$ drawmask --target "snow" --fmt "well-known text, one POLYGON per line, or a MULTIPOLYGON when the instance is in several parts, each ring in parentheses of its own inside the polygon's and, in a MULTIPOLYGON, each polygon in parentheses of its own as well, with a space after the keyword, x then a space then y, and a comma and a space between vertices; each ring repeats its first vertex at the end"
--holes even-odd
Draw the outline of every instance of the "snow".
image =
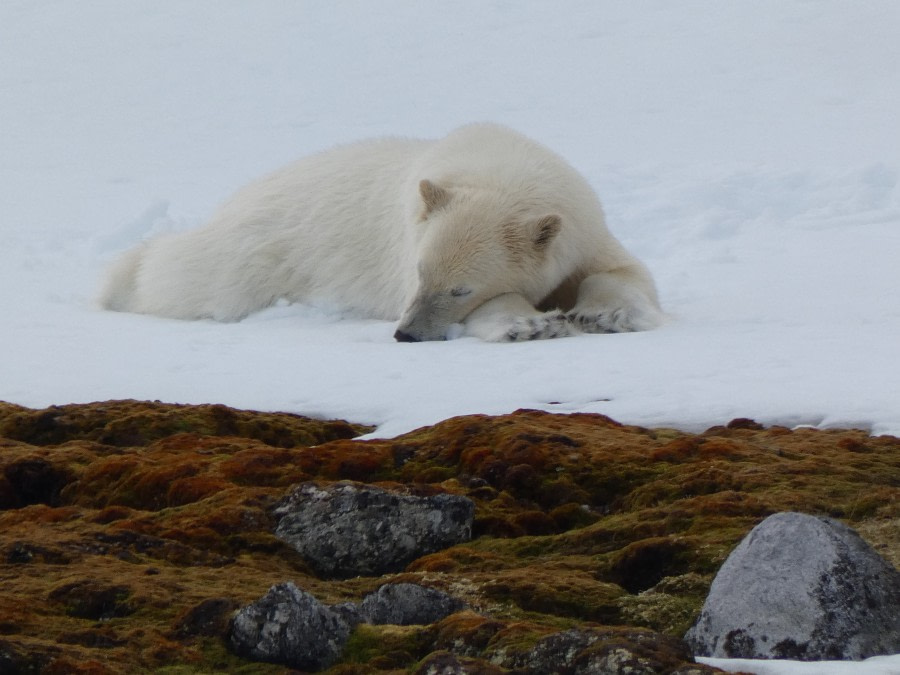
POLYGON ((752 673, 756 675, 898 675, 900 671, 900 659, 896 656, 879 656, 856 662, 840 661, 796 662, 781 660, 724 659, 699 657, 696 661, 735 673, 752 673))
MULTIPOLYGON (((900 3, 766 0, 713 3, 703 0, 442 2, 407 0, 320 2, 209 0, 84 0, 78 3, 4 0, 0 16, 0 399, 34 407, 123 397, 226 405, 343 418, 377 425, 376 436, 390 436, 455 415, 532 408, 605 413, 622 422, 699 430, 740 416, 786 426, 859 427, 875 433, 900 435, 900 270, 900 40, 900 3), (395 344, 391 322, 355 320, 311 307, 277 306, 236 324, 190 323, 100 311, 93 302, 102 271, 116 253, 157 232, 196 227, 241 184, 304 154, 338 143, 387 134, 434 137, 475 119, 506 123, 558 150, 589 178, 605 204, 611 229, 655 274, 670 321, 656 332, 497 345, 465 338, 443 343, 395 344)), ((865 673, 900 672, 898 657, 860 666, 865 673)), ((809 672, 772 663, 740 666, 749 672, 809 672)))

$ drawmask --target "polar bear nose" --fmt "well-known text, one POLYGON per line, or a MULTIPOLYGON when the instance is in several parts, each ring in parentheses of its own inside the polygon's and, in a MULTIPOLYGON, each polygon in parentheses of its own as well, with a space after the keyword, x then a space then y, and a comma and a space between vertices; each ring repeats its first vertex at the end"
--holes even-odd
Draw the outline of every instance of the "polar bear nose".
POLYGON ((395 340, 402 342, 417 342, 421 340, 400 330, 397 330, 394 335, 395 340))

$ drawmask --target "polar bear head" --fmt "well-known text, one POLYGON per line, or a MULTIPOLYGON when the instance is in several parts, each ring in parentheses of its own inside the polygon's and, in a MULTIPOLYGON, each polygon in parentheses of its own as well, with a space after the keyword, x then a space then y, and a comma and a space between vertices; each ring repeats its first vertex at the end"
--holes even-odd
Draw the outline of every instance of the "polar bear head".
POLYGON ((563 224, 559 215, 545 213, 513 191, 490 187, 442 187, 429 180, 421 180, 419 186, 422 209, 416 226, 418 287, 401 318, 395 338, 401 341, 445 340, 452 325, 462 322, 468 314, 487 301, 505 293, 518 293, 536 305, 559 284, 560 273, 549 254, 563 224))

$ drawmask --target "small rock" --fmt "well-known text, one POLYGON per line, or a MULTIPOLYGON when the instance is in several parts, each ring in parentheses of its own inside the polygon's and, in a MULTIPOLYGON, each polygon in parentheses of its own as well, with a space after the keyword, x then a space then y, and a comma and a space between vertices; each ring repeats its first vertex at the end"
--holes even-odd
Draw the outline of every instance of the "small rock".
POLYGON ((772 515, 751 531, 726 560, 715 579, 698 620, 684 637, 698 655, 721 657, 760 658, 785 658, 799 660, 863 659, 873 655, 900 653, 900 574, 865 543, 852 529, 834 519, 787 512, 772 515))
POLYGON ((506 671, 480 660, 475 660, 457 656, 447 651, 438 651, 430 654, 420 662, 412 675, 500 675, 506 671))
POLYGON ((427 497, 418 497, 349 482, 341 482, 321 487, 309 482, 299 485, 274 508, 273 513, 278 522, 275 534, 299 552, 316 572, 322 576, 344 578, 361 575, 376 576, 402 570, 412 561, 422 556, 471 539, 474 503, 465 497, 444 494, 427 497))
POLYGON ((586 632, 574 629, 550 635, 540 640, 525 656, 521 664, 528 673, 562 671, 569 672, 573 669, 576 659, 584 650, 597 641, 598 637, 586 632))
POLYGON ((434 623, 464 608, 464 603, 441 591, 409 583, 396 583, 382 585, 377 591, 366 596, 359 605, 359 612, 367 623, 378 624, 409 625, 434 623))
POLYGON ((350 625, 338 614, 290 582, 274 585, 260 600, 241 609, 233 619, 229 639, 232 649, 239 655, 255 660, 281 664, 294 668, 314 671, 326 668, 339 658, 351 631, 350 625))

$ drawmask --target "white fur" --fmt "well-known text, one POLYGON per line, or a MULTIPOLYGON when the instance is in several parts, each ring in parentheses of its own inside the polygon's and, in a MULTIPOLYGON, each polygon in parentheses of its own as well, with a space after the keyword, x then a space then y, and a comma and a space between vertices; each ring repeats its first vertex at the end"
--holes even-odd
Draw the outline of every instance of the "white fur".
POLYGON ((650 273, 619 244, 607 230, 599 201, 586 181, 560 157, 518 133, 493 124, 468 125, 437 141, 391 139, 361 142, 305 158, 240 190, 204 227, 185 233, 157 238, 125 254, 111 270, 100 301, 105 308, 185 319, 210 318, 234 322, 285 297, 289 301, 336 307, 362 316, 400 321, 397 339, 434 340, 460 331, 490 340, 515 340, 557 337, 579 332, 639 331, 658 325, 662 317, 650 273))

